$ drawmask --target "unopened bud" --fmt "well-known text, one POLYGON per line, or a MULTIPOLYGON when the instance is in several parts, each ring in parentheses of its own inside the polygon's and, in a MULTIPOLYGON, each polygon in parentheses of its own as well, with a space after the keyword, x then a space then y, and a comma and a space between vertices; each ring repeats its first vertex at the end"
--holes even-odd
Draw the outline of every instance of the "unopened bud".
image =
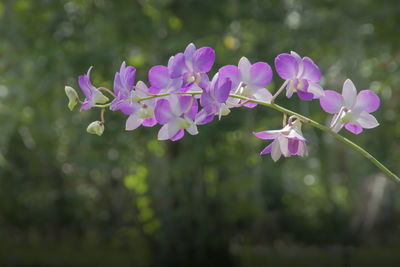
POLYGON ((73 110, 77 103, 78 103, 79 99, 78 95, 74 88, 73 88, 69 86, 65 86, 65 92, 69 100, 68 107, 71 111, 73 110))
POLYGON ((87 128, 87 132, 91 134, 98 134, 96 135, 101 136, 103 134, 104 130, 104 123, 100 121, 95 121, 91 123, 90 123, 88 127, 87 128))

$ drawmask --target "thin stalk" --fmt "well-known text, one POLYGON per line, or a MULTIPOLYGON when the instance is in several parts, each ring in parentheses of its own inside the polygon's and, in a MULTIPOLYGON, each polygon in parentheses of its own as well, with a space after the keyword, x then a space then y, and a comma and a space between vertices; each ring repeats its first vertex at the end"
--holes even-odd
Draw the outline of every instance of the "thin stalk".
POLYGON ((281 86, 278 90, 274 95, 271 100, 271 103, 275 102, 274 101, 284 89, 288 83, 288 80, 286 80, 281 86))
POLYGON ((102 108, 101 111, 101 122, 104 123, 105 121, 104 117, 105 109, 106 108, 102 108))
POLYGON ((98 90, 102 91, 106 91, 107 92, 115 98, 116 96, 110 89, 103 87, 99 87, 98 90))

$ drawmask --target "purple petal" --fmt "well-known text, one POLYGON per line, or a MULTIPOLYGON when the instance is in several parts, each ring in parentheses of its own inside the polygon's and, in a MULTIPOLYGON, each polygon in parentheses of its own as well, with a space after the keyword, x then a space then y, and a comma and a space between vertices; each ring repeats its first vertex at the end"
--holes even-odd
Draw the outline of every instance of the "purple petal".
MULTIPOLYGON (((247 103, 243 105, 248 108, 253 108, 257 106, 257 104, 252 102, 247 102, 247 103)), ((246 101, 242 100, 241 103, 245 102, 246 101)))
POLYGON ((118 72, 116 72, 114 80, 114 83, 113 90, 116 95, 118 95, 123 89, 124 88, 121 82, 120 73, 118 72))
POLYGON ((344 126, 347 130, 355 134, 359 134, 363 131, 362 127, 359 126, 354 124, 349 123, 345 123, 344 126))
POLYGON ((282 79, 287 80, 294 78, 296 78, 299 69, 298 64, 296 60, 292 55, 286 54, 281 54, 276 57, 275 62, 275 67, 278 74, 282 79))
POLYGON ((152 67, 149 72, 148 77, 151 87, 157 88, 158 89, 162 89, 166 88, 170 80, 168 74, 168 68, 164 66, 160 65, 159 65, 152 67))
POLYGON ((250 62, 246 57, 242 57, 239 61, 238 65, 239 73, 239 79, 243 82, 247 84, 249 84, 251 80, 251 68, 252 66, 250 62))
POLYGON ((93 87, 90 81, 90 75, 91 71, 93 68, 93 66, 91 66, 88 71, 86 75, 79 76, 78 81, 80 87, 83 93, 86 97, 87 98, 89 98, 92 94, 93 87))
POLYGON ((183 84, 183 82, 182 77, 181 77, 174 79, 170 80, 169 85, 168 83, 167 91, 172 92, 178 92, 181 88, 183 84))
POLYGON ((128 118, 126 122, 126 130, 134 130, 140 126, 142 124, 143 120, 142 117, 141 119, 138 113, 140 112, 134 112, 136 113, 132 113, 128 118))
POLYGON ((378 126, 379 124, 374 116, 370 114, 365 111, 362 111, 356 121, 361 127, 368 129, 374 128, 378 126))
POLYGON ((288 149, 290 153, 290 154, 295 155, 297 154, 299 145, 299 140, 290 138, 289 140, 288 138, 288 149))
POLYGON ((271 140, 276 138, 282 133, 278 130, 273 130, 271 131, 266 131, 256 132, 252 132, 254 133, 252 134, 261 139, 267 140, 271 140))
POLYGON ((314 99, 320 98, 325 96, 325 92, 321 86, 319 84, 309 81, 308 90, 308 92, 313 93, 314 97, 314 99))
POLYGON ((171 108, 168 100, 164 99, 159 99, 161 100, 158 100, 154 111, 155 117, 158 123, 163 125, 164 124, 165 124, 170 120, 175 117, 171 110, 171 108))
POLYGON ((214 63, 215 59, 215 51, 209 47, 203 47, 199 49, 193 54, 193 70, 196 72, 206 72, 210 71, 214 63))
POLYGON ((130 91, 133 89, 135 77, 136 70, 133 66, 129 66, 125 68, 123 72, 120 72, 120 77, 123 84, 126 89, 130 91))
POLYGON ((124 102, 119 105, 118 105, 117 109, 122 110, 120 111, 127 115, 128 115, 132 114, 135 110, 140 108, 140 105, 138 103, 134 102, 135 103, 130 103, 126 101, 127 102, 124 102))
POLYGON ((344 100, 344 104, 349 108, 352 108, 355 102, 357 94, 357 91, 353 83, 350 79, 347 79, 344 83, 342 91, 342 95, 344 100))
POLYGON ((333 114, 339 113, 340 110, 343 105, 343 100, 342 95, 334 91, 330 90, 326 90, 325 92, 325 96, 321 98, 320 99, 320 104, 323 110, 328 113, 333 114))
POLYGON ((183 53, 179 53, 173 57, 171 61, 170 59, 168 66, 168 70, 170 78, 177 78, 181 76, 186 72, 185 57, 183 53))
POLYGON ((361 90, 356 99, 355 109, 359 109, 364 110, 369 113, 376 111, 379 108, 380 104, 380 100, 378 96, 371 90, 361 90))
POLYGON ((272 95, 268 90, 264 88, 260 88, 260 89, 254 92, 249 98, 263 101, 269 103, 270 103, 271 100, 273 96, 272 95))
POLYGON ((199 84, 198 84, 200 88, 204 89, 208 87, 210 83, 210 80, 207 74, 205 73, 201 73, 200 76, 200 80, 199 84))
POLYGON ((300 99, 308 101, 313 99, 314 97, 315 96, 311 93, 306 92, 299 90, 297 90, 297 93, 300 99))
POLYGON ((257 62, 251 66, 250 81, 251 85, 254 85, 260 87, 264 87, 268 85, 271 82, 272 78, 272 70, 270 66, 266 63, 262 62, 257 62))
POLYGON ((229 78, 232 82, 232 88, 233 90, 236 89, 240 82, 239 77, 239 71, 237 66, 231 65, 228 65, 221 67, 218 72, 219 74, 219 78, 222 79, 229 78))
POLYGON ((300 55, 293 51, 291 51, 290 54, 291 55, 295 58, 297 63, 300 64, 302 63, 302 57, 301 59, 300 55))
POLYGON ((216 83, 214 90, 214 94, 215 98, 219 103, 223 103, 226 102, 229 96, 232 84, 231 80, 228 78, 223 79, 225 80, 218 79, 218 80, 216 83))
POLYGON ((185 62, 187 66, 190 70, 193 70, 193 56, 196 51, 196 48, 194 44, 192 43, 190 43, 186 48, 184 52, 185 58, 185 62))
POLYGON ((263 155, 271 153, 272 149, 272 144, 274 143, 269 144, 267 147, 265 147, 260 153, 260 155, 263 155))
POLYGON ((146 127, 152 127, 157 124, 157 120, 153 117, 148 118, 144 119, 142 125, 146 127))
POLYGON ((176 141, 180 139, 184 136, 184 130, 182 129, 178 131, 177 134, 170 138, 171 141, 176 141))
MULTIPOLYGON (((176 109, 176 113, 175 114, 179 116, 184 113, 189 109, 192 102, 192 96, 188 95, 180 95, 182 96, 178 96, 179 104, 179 109, 176 109)), ((176 108, 172 107, 173 110, 176 108)))
POLYGON ((180 126, 180 120, 183 120, 179 118, 176 119, 172 120, 161 127, 158 133, 158 139, 161 140, 165 140, 173 138, 178 134, 181 129, 180 126))
POLYGON ((196 99, 193 99, 192 105, 190 109, 186 114, 187 117, 194 121, 196 117, 198 110, 198 103, 196 99))
POLYGON ((201 110, 201 111, 196 114, 196 116, 195 120, 196 124, 200 125, 208 123, 212 121, 215 115, 214 113, 210 114, 209 115, 205 108, 201 110))
POLYGON ((209 111, 214 105, 214 100, 211 95, 210 91, 208 89, 202 92, 200 99, 200 105, 209 111))
POLYGON ((302 60, 303 64, 303 72, 301 76, 301 77, 309 80, 313 82, 317 82, 320 81, 321 77, 321 73, 318 67, 310 58, 306 57, 305 56, 302 60))

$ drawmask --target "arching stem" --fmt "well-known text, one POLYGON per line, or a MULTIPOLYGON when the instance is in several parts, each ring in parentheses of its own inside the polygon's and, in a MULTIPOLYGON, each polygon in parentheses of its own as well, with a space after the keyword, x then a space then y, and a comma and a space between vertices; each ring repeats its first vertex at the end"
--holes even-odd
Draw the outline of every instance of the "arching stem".
MULTIPOLYGON (((295 116, 303 122, 313 126, 331 135, 340 141, 348 145, 360 153, 375 165, 383 172, 391 178, 394 182, 400 183, 400 178, 364 149, 348 139, 333 131, 329 128, 309 118, 290 110, 276 104, 253 99, 243 96, 234 94, 230 94, 229 97, 240 99, 245 101, 254 103, 271 108, 280 112, 284 114, 284 116, 287 115, 295 116)), ((162 94, 158 94, 145 97, 139 99, 138 102, 145 100, 161 97, 169 96, 169 93, 164 93, 162 94)), ((189 92, 179 93, 177 94, 184 95, 199 95, 203 92, 189 92)), ((95 105, 94 107, 104 108, 109 106, 110 103, 102 105, 95 105)), ((278 92, 283 90, 285 86, 286 81, 278 91, 275 95, 278 95, 278 92)))

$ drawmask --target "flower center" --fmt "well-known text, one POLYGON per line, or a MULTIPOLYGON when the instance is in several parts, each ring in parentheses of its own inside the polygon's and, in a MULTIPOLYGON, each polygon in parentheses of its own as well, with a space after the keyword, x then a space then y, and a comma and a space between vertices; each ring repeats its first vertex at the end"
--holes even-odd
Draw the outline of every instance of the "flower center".
POLYGON ((343 114, 342 114, 340 119, 342 123, 350 123, 352 119, 353 116, 352 111, 347 108, 344 108, 343 110, 343 114))

